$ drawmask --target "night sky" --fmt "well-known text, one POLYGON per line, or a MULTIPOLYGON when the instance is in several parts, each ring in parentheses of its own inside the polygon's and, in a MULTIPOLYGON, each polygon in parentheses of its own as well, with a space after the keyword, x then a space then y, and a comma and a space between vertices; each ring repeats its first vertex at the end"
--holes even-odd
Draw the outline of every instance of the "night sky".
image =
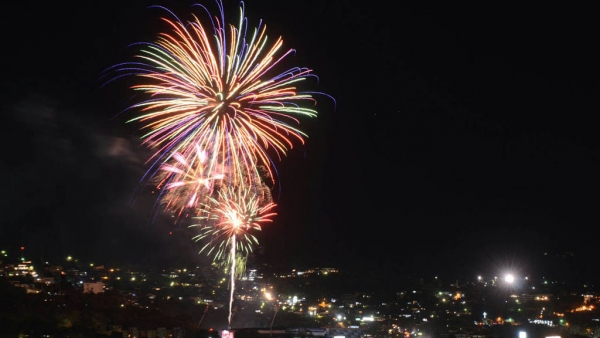
MULTIPOLYGON (((389 1, 354 2, 350 1, 246 1, 251 26, 264 19, 271 37, 283 35, 285 47, 298 50, 281 67, 309 66, 320 78, 306 89, 324 92, 336 98, 318 97, 319 118, 302 121, 301 128, 309 134, 306 145, 298 145, 278 165, 280 186, 275 191, 278 215, 274 224, 264 229, 255 261, 291 266, 338 266, 348 269, 387 270, 395 274, 469 276, 515 267, 526 273, 551 274, 600 279, 592 266, 600 261, 596 242, 600 180, 598 118, 600 103, 598 39, 600 24, 592 8, 492 5, 459 6, 420 2, 419 6, 389 1)), ((138 126, 124 124, 135 112, 118 113, 137 99, 124 80, 102 87, 101 71, 119 62, 130 61, 135 49, 128 44, 151 40, 165 28, 158 19, 165 13, 147 6, 163 5, 188 20, 192 2, 136 0, 113 7, 100 3, 12 2, 1 10, 2 39, 1 124, 2 132, 0 245, 12 248, 24 245, 32 256, 58 258, 69 254, 92 260, 143 262, 203 261, 185 229, 162 217, 152 220, 152 194, 133 194, 146 168, 147 150, 140 146, 138 126)), ((225 1, 226 14, 237 23, 237 1, 225 1)))

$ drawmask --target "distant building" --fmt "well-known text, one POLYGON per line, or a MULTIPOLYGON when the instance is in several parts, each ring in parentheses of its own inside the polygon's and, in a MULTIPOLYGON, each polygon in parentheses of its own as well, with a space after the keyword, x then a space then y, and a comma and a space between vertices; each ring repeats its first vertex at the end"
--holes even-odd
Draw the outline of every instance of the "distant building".
POLYGON ((39 279, 40 282, 45 284, 48 285, 55 284, 55 278, 53 277, 43 277, 39 279))
POLYGON ((524 301, 548 301, 552 298, 552 294, 522 294, 520 298, 524 301))
POLYGON ((140 338, 140 334, 137 328, 138 327, 133 327, 129 329, 127 333, 128 333, 128 338, 140 338))
POLYGON ((89 292, 97 294, 98 293, 103 293, 104 291, 104 285, 105 284, 100 281, 96 282, 89 282, 83 283, 83 292, 85 293, 89 293, 89 292))
POLYGON ((184 329, 179 327, 178 327, 173 328, 173 329, 171 337, 176 338, 181 338, 185 337, 186 333, 184 329))
POLYGON ((21 283, 22 284, 15 285, 24 288, 28 294, 30 293, 35 294, 40 293, 40 290, 34 288, 34 286, 29 284, 25 284, 21 283))
POLYGON ((108 330, 108 331, 113 332, 123 332, 123 329, 121 325, 109 325, 108 330))
POLYGON ((24 261, 16 266, 14 269, 16 275, 24 276, 29 274, 33 276, 33 277, 37 277, 37 273, 35 272, 33 267, 31 261, 24 261))
POLYGON ((361 329, 349 328, 328 328, 326 331, 325 336, 329 338, 339 337, 350 338, 359 338, 363 336, 365 332, 361 329))
POLYGON ((250 281, 254 281, 257 277, 257 270, 255 269, 250 269, 252 270, 248 270, 248 280, 250 281))
POLYGON ((357 295, 355 294, 342 294, 340 298, 340 300, 341 304, 346 305, 355 305, 357 302, 357 295))

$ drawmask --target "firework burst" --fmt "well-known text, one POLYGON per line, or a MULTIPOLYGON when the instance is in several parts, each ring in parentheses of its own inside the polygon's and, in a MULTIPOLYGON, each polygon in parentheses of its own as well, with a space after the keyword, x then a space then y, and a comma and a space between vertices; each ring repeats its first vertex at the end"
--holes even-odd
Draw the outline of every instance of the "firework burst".
POLYGON ((177 19, 162 18, 168 28, 168 32, 160 34, 156 42, 145 44, 137 56, 139 62, 126 63, 115 69, 126 75, 137 75, 142 82, 132 88, 151 98, 134 105, 142 114, 130 120, 140 122, 147 133, 143 134, 144 143, 156 151, 150 160, 157 164, 167 160, 175 153, 179 153, 191 163, 196 155, 193 147, 197 145, 212 155, 211 161, 220 162, 231 168, 231 180, 236 184, 244 184, 244 173, 254 172, 259 165, 267 168, 270 178, 274 181, 272 154, 280 159, 297 142, 303 143, 306 135, 296 127, 299 123, 298 117, 316 117, 316 110, 301 106, 302 101, 309 101, 312 107, 316 102, 311 94, 298 92, 297 85, 313 75, 310 69, 295 67, 283 72, 278 72, 280 62, 294 50, 282 51, 283 41, 281 37, 270 43, 266 33, 266 27, 262 22, 248 34, 249 29, 243 6, 240 7, 240 18, 237 25, 225 25, 222 5, 219 1, 221 15, 210 18, 211 26, 209 30, 197 16, 187 23, 177 19))
POLYGON ((272 217, 277 214, 272 211, 277 205, 260 195, 253 189, 224 186, 219 191, 218 196, 208 198, 208 202, 202 206, 202 215, 195 218, 200 222, 193 227, 199 227, 199 234, 193 238, 197 241, 207 241, 199 252, 205 252, 216 261, 226 260, 232 246, 236 248, 236 252, 246 255, 252 252, 254 246, 258 244, 258 240, 252 232, 262 230, 262 224, 272 222, 272 217))
POLYGON ((221 182, 225 176, 223 173, 224 170, 221 165, 218 170, 206 165, 208 161, 206 152, 196 145, 195 150, 194 162, 190 163, 181 153, 175 153, 172 157, 172 164, 166 163, 161 166, 162 174, 158 174, 155 178, 157 182, 157 188, 160 189, 164 186, 165 190, 160 200, 165 206, 165 209, 179 216, 186 210, 195 209, 200 201, 202 201, 212 193, 215 184, 221 182))

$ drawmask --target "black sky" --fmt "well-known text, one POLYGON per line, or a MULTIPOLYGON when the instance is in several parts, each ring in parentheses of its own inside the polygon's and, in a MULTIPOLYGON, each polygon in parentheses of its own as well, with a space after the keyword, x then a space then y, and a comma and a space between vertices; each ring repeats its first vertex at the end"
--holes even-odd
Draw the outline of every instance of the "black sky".
MULTIPOLYGON (((286 46, 298 51, 285 65, 311 67, 320 78, 314 88, 334 96, 336 105, 326 98, 319 99, 319 118, 301 123, 310 136, 305 146, 297 146, 278 166, 281 184, 277 222, 263 233, 260 260, 283 264, 358 267, 388 267, 405 274, 474 274, 512 264, 544 274, 539 259, 568 251, 575 253, 576 263, 562 265, 565 273, 595 278, 592 264, 599 261, 594 237, 599 220, 598 112, 600 95, 597 38, 600 26, 591 8, 480 4, 472 6, 423 2, 416 6, 400 2, 376 1, 361 4, 345 1, 246 1, 247 15, 252 24, 263 18, 272 36, 283 35, 286 46)), ((0 227, 0 243, 5 246, 26 245, 34 252, 60 256, 73 252, 88 257, 150 261, 194 256, 196 248, 184 231, 162 221, 149 222, 151 199, 144 196, 132 206, 128 202, 144 170, 145 150, 140 147, 135 127, 124 125, 129 113, 113 118, 134 99, 125 81, 100 88, 100 74, 105 68, 131 59, 131 42, 150 41, 164 28, 157 19, 164 13, 147 7, 158 3, 172 9, 182 18, 188 18, 191 2, 136 0, 114 7, 96 3, 68 4, 20 2, 4 6, 1 21, 3 35, 2 128, 3 159, 0 163, 0 174, 4 181, 0 227)), ((237 1, 224 1, 229 18, 237 18, 237 1)))

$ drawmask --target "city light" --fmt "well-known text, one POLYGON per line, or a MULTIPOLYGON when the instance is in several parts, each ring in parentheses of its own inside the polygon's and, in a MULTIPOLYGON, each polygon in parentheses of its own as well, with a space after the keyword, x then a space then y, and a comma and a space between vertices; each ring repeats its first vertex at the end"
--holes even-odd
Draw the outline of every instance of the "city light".
MULTIPOLYGON (((392 325, 393 329, 387 328, 385 332, 397 333, 396 338, 404 338, 417 337, 419 332, 423 332, 423 337, 428 337, 428 332, 415 330, 413 334, 405 334, 411 330, 377 313, 369 311, 369 307, 390 304, 384 299, 370 304, 368 295, 347 295, 352 297, 330 298, 322 297, 311 302, 302 294, 295 294, 285 290, 275 291, 278 287, 277 282, 268 285, 258 284, 240 289, 238 297, 243 301, 254 302, 261 308, 254 312, 270 322, 268 334, 270 338, 276 337, 281 329, 273 330, 274 324, 280 327, 285 325, 290 312, 316 320, 329 320, 339 330, 351 329, 354 324, 358 330, 363 325, 392 325), (280 310, 283 314, 280 322, 276 323, 280 310)), ((469 317, 471 312, 480 314, 474 322, 481 330, 494 331, 496 326, 507 324, 518 326, 526 323, 568 330, 572 326, 562 312, 548 311, 540 301, 559 300, 551 294, 518 294, 514 291, 504 294, 521 305, 512 308, 515 314, 525 315, 527 306, 538 310, 530 317, 513 317, 496 312, 486 308, 467 306, 471 301, 475 303, 482 299, 470 298, 474 295, 460 291, 431 291, 430 296, 434 296, 440 301, 436 304, 442 311, 434 315, 426 312, 419 297, 426 292, 414 290, 399 292, 400 296, 413 298, 406 300, 412 312, 399 315, 400 320, 415 321, 420 325, 438 320, 461 320, 469 317)), ((78 267, 90 267, 90 262, 77 266, 77 260, 69 256, 76 266, 72 270, 50 265, 45 268, 47 273, 59 273, 67 279, 76 279, 77 287, 84 292, 101 293, 105 290, 119 290, 119 284, 110 285, 110 281, 127 280, 143 286, 150 272, 137 270, 119 278, 119 272, 124 268, 115 268, 105 269, 102 263, 93 264, 98 268, 82 271, 78 267), (109 283, 105 287, 102 281, 109 283)), ((126 297, 134 297, 115 305, 124 309, 134 309, 143 305, 137 302, 146 299, 153 304, 155 300, 185 300, 186 296, 180 294, 181 290, 167 287, 207 288, 200 280, 192 281, 181 280, 183 269, 162 270, 161 276, 165 277, 164 284, 152 287, 153 293, 141 296, 139 293, 125 292, 126 297), (153 292, 162 290, 161 294, 153 292)), ((599 308, 600 297, 590 292, 581 295, 582 301, 577 305, 570 305, 566 312, 574 314, 595 311, 599 308)), ((38 276, 31 261, 25 261, 10 268, 4 275, 11 277, 38 276)), ((498 276, 498 281, 508 289, 516 288, 526 279, 513 270, 506 270, 498 276)), ((207 305, 213 302, 218 303, 217 298, 222 293, 220 285, 214 285, 214 289, 209 289, 211 296, 192 298, 195 304, 218 310, 217 306, 207 305)), ((43 283, 48 285, 57 283, 52 277, 42 277, 35 279, 37 285, 17 284, 24 288, 31 294, 39 293, 43 283)), ((530 338, 529 332, 522 328, 513 332, 513 338, 530 338)), ((495 285, 482 285, 482 292, 497 292, 495 285)), ((286 283, 290 282, 290 274, 278 272, 277 276, 285 276, 286 283)), ((531 279, 533 283, 543 283, 543 280, 531 279)), ((337 331, 329 337, 343 332, 337 331)))

